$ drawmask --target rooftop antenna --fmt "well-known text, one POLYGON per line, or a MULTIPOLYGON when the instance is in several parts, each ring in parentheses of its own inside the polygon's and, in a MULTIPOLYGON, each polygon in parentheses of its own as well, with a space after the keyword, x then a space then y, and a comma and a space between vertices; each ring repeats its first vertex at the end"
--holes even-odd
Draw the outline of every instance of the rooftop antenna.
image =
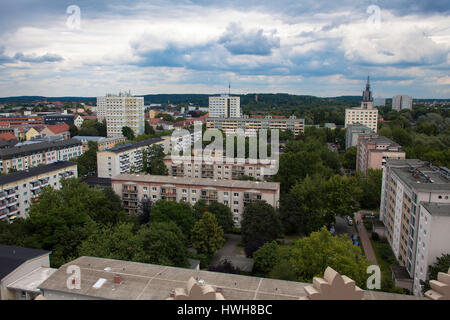
POLYGON ((231 85, 229 81, 229 95, 231 95, 231 85))

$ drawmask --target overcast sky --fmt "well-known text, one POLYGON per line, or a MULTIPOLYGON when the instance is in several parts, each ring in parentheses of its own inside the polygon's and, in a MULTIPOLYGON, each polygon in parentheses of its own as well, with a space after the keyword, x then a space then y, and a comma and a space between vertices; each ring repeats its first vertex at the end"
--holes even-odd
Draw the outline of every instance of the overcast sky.
POLYGON ((134 94, 177 93, 219 93, 227 91, 231 81, 232 93, 277 92, 323 96, 360 95, 370 73, 374 97, 391 97, 397 94, 409 94, 416 98, 450 98, 450 0, 415 1, 405 0, 330 0, 276 0, 217 1, 211 0, 146 0, 69 0, 0 0, 0 96, 34 95, 55 96, 97 96, 129 89, 134 94), (80 8, 80 23, 78 26, 76 10, 67 10, 72 4, 80 8))

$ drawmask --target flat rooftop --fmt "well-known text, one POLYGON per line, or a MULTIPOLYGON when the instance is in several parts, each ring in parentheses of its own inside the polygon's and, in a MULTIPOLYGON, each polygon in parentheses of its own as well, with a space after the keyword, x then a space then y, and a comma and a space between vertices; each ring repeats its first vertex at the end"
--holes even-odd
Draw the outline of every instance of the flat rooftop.
POLYGON ((13 155, 18 154, 22 154, 34 152, 42 152, 40 151, 54 148, 55 150, 66 147, 71 146, 81 145, 81 141, 76 139, 71 139, 54 141, 50 142, 44 142, 25 145, 17 147, 13 147, 5 149, 0 149, 0 159, 10 159, 13 155))
POLYGON ((449 216, 450 218, 450 203, 437 203, 421 202, 421 203, 430 214, 434 216, 449 216))
MULTIPOLYGON (((262 278, 231 274, 204 271, 124 261, 83 256, 69 263, 62 266, 38 287, 44 292, 46 298, 46 291, 58 292, 63 295, 69 293, 79 295, 80 299, 87 298, 127 300, 165 300, 170 296, 170 292, 176 288, 186 288, 187 282, 191 277, 198 280, 204 280, 206 284, 223 289, 223 295, 226 300, 296 300, 307 295, 303 288, 312 284, 306 283, 262 278), (69 265, 78 265, 81 270, 81 289, 68 289, 66 284, 68 275, 66 271, 69 265), (115 284, 113 279, 116 274, 121 275, 124 281, 120 284, 115 284), (106 279, 98 289, 93 287, 100 278, 106 279)), ((370 291, 365 291, 364 298, 370 300, 422 300, 424 299, 413 296, 370 291)))
POLYGON ((32 168, 22 171, 15 172, 0 176, 0 185, 3 185, 29 178, 44 174, 58 170, 78 165, 74 162, 64 161, 60 161, 50 164, 36 167, 32 168))
POLYGON ((121 145, 117 145, 112 148, 105 150, 99 152, 108 152, 119 153, 137 148, 142 146, 146 146, 149 145, 163 141, 163 139, 157 138, 153 138, 149 139, 133 143, 126 143, 121 145))
POLYGON ((427 165, 419 165, 421 166, 407 167, 393 167, 391 170, 404 182, 411 188, 420 191, 450 191, 450 180, 448 179, 438 171, 434 169, 427 165), (423 174, 415 174, 415 172, 420 172, 423 174), (418 171, 410 171, 414 169, 418 171), (425 178, 428 177, 429 179, 425 178))
POLYGON ((195 185, 209 187, 220 187, 235 188, 256 189, 279 190, 281 184, 277 182, 244 181, 240 180, 221 180, 206 178, 177 177, 169 176, 152 175, 134 174, 120 174, 112 177, 112 184, 116 181, 133 182, 164 183, 162 184, 178 184, 195 185))

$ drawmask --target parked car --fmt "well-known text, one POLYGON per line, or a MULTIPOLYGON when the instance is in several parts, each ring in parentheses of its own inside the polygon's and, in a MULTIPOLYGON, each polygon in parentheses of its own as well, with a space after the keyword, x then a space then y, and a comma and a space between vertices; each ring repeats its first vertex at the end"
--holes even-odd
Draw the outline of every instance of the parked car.
POLYGON ((348 225, 352 226, 353 225, 353 221, 351 217, 350 216, 346 216, 346 220, 348 224, 348 225))
POLYGON ((330 234, 333 235, 335 234, 335 228, 336 227, 332 226, 330 228, 330 234))

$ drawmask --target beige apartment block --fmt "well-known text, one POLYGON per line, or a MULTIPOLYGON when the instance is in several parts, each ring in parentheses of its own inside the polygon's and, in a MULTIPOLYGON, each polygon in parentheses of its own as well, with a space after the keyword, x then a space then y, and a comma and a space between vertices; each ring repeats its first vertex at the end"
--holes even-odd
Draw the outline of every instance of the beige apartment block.
POLYGON ((353 108, 345 110, 345 128, 352 124, 357 124, 364 125, 371 129, 375 133, 377 132, 378 116, 378 110, 374 106, 372 94, 370 87, 370 80, 368 76, 365 92, 363 91, 361 106, 360 108, 353 108))
POLYGON ((382 189, 380 207, 380 220, 384 223, 386 230, 386 235, 394 254, 401 266, 403 266, 413 281, 414 287, 409 289, 416 294, 420 294, 418 279, 422 279, 426 274, 427 265, 433 263, 438 251, 444 253, 450 252, 450 242, 448 236, 448 227, 445 235, 440 226, 447 225, 447 221, 448 206, 443 204, 450 204, 450 172, 447 168, 437 167, 427 162, 414 159, 398 160, 388 159, 383 167, 382 189), (422 253, 422 248, 426 249, 428 253, 422 253), (433 237, 438 234, 439 239, 433 237))
POLYGON ((297 119, 295 115, 288 118, 271 116, 266 116, 262 118, 249 117, 247 114, 242 117, 238 118, 223 118, 225 117, 218 118, 208 117, 206 124, 208 129, 219 129, 227 133, 235 133, 238 129, 242 129, 246 135, 255 135, 258 130, 265 129, 267 130, 276 129, 284 131, 289 130, 295 135, 303 134, 304 132, 305 123, 304 119, 297 119))
POLYGON ((82 142, 76 139, 70 139, 66 140, 61 140, 57 141, 27 144, 16 147, 8 148, 0 150, 0 171, 5 174, 6 174, 12 169, 20 171, 29 169, 41 165, 50 164, 59 161, 67 161, 73 158, 76 158, 84 153, 82 142))
POLYGON ((0 176, 0 220, 13 221, 16 217, 27 218, 31 203, 38 201, 41 190, 46 186, 50 186, 55 189, 59 189, 61 185, 61 179, 68 178, 77 177, 77 164, 73 162, 56 162, 51 164, 37 167, 24 171, 16 172, 0 176))
POLYGON ((358 135, 356 170, 362 172, 367 173, 368 169, 381 169, 384 162, 388 159, 405 159, 405 152, 401 150, 401 146, 389 139, 383 136, 373 135, 358 135))
POLYGON ((351 124, 359 124, 364 125, 371 129, 375 133, 377 132, 378 114, 378 109, 369 109, 354 108, 350 109, 345 109, 345 129, 351 124))
POLYGON ((169 201, 183 201, 194 204, 199 200, 204 200, 208 203, 214 201, 227 205, 233 214, 233 219, 236 226, 239 226, 245 206, 252 201, 261 200, 265 201, 274 207, 278 209, 280 194, 280 184, 273 182, 243 181, 233 180, 222 180, 199 178, 190 178, 166 176, 121 174, 113 177, 111 181, 113 190, 121 197, 125 208, 129 214, 136 214, 139 209, 139 202, 143 200, 148 199, 153 202, 161 199, 169 201))
POLYGON ((236 96, 222 95, 220 96, 209 97, 209 111, 210 117, 238 118, 241 116, 240 101, 240 97, 236 96))
POLYGON ((233 163, 227 163, 227 158, 220 158, 221 162, 217 158, 212 158, 213 162, 204 162, 202 157, 191 157, 187 160, 173 160, 171 156, 165 156, 164 161, 170 176, 196 178, 207 178, 219 180, 223 179, 228 180, 235 180, 245 175, 256 179, 257 180, 264 180, 268 177, 276 174, 277 160, 270 160, 270 163, 261 163, 256 159, 239 159, 235 158, 233 163))
POLYGON ((107 126, 107 137, 123 137, 122 128, 126 126, 130 127, 136 136, 144 133, 144 97, 135 97, 130 94, 132 93, 121 93, 118 95, 109 94, 103 97, 97 97, 97 117, 99 122, 106 118, 107 126))
POLYGON ((414 294, 422 296, 422 288, 421 281, 429 280, 428 273, 428 267, 437 261, 435 260, 443 254, 448 254, 450 251, 450 203, 437 203, 421 202, 420 211, 419 227, 417 241, 418 241, 415 262, 414 283, 413 290, 414 294))
POLYGON ((128 143, 120 145, 116 145, 115 147, 97 152, 97 158, 98 178, 110 178, 118 174, 140 172, 143 168, 143 161, 144 151, 148 151, 152 145, 160 145, 164 148, 164 140, 159 138, 153 138, 134 143, 128 143))

